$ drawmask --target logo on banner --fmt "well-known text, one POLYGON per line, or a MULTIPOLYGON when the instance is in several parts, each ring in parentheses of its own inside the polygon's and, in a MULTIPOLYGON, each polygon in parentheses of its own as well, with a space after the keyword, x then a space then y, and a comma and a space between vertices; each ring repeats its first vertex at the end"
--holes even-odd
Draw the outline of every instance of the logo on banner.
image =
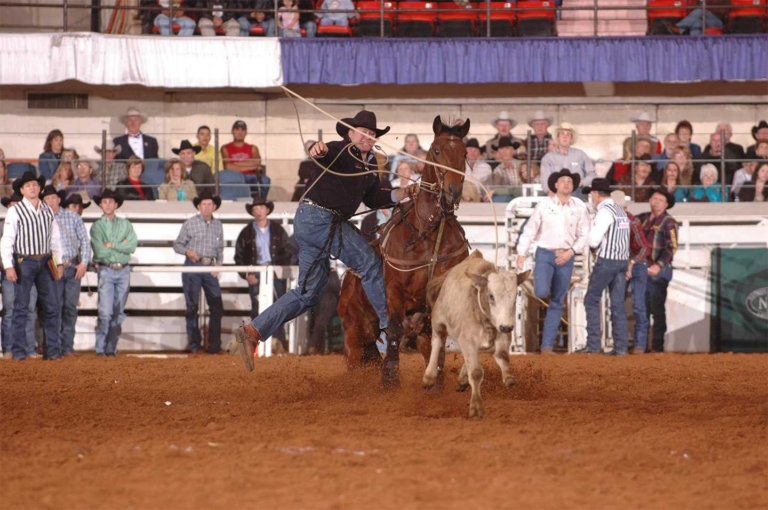
POLYGON ((758 318, 768 320, 768 287, 764 287, 751 292, 746 299, 746 304, 747 308, 751 314, 758 318))

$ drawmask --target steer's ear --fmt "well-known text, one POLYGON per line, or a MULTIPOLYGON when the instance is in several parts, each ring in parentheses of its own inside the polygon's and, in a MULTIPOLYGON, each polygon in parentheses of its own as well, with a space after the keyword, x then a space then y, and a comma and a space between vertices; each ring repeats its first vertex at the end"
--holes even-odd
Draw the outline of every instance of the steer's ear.
POLYGON ((471 281, 474 286, 479 289, 487 287, 488 281, 487 276, 475 273, 470 271, 466 271, 465 274, 471 281))
POLYGON ((529 276, 531 272, 531 270, 529 270, 523 273, 519 273, 517 276, 517 284, 520 285, 525 281, 526 281, 529 276))

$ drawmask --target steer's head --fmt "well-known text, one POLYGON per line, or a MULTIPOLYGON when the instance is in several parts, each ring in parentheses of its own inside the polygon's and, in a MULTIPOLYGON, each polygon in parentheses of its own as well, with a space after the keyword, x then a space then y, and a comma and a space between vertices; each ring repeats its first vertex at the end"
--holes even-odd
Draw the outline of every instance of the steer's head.
POLYGON ((502 273, 494 272, 483 275, 467 271, 467 275, 477 290, 482 312, 493 325, 497 329, 502 333, 511 333, 514 328, 517 288, 528 278, 530 271, 520 274, 509 272, 502 273))

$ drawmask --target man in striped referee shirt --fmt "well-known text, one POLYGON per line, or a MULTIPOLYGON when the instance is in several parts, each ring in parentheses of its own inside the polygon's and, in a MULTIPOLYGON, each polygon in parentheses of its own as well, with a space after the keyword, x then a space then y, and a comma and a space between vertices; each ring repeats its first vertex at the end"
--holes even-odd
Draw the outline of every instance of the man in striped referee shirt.
POLYGON ((600 318, 600 302, 604 289, 608 287, 610 294, 610 306, 614 340, 614 349, 606 355, 622 356, 627 354, 629 337, 628 324, 625 308, 626 284, 630 246, 630 221, 623 209, 614 203, 610 196, 611 190, 609 180, 601 178, 595 178, 591 185, 583 188, 583 193, 587 192, 598 210, 588 236, 588 242, 591 248, 595 250, 597 258, 593 268, 584 302, 587 316, 587 340, 586 353, 594 354, 599 352, 601 335, 600 318))
MULTIPOLYGON (((46 341, 45 359, 55 360, 61 357, 58 329, 58 303, 53 276, 47 264, 53 255, 57 261, 61 261, 63 252, 58 223, 52 210, 40 200, 39 195, 45 181, 44 177, 37 178, 33 172, 26 172, 21 178, 14 181, 13 186, 15 192, 23 196, 23 200, 15 206, 8 210, 5 220, 3 234, 0 244, 0 254, 7 279, 17 283, 12 324, 12 333, 13 341, 12 350, 14 359, 21 360, 26 359, 25 334, 31 287, 36 286, 42 310, 42 320, 46 341)), ((59 267, 59 278, 63 268, 59 267)))

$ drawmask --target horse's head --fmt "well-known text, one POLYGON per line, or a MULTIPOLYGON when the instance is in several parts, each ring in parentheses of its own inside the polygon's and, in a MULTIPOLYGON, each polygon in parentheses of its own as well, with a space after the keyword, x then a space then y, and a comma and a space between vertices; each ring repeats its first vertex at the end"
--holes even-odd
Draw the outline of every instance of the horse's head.
POLYGON ((435 184, 441 203, 441 207, 445 210, 453 210, 460 203, 464 177, 466 150, 463 140, 470 128, 470 120, 468 119, 460 125, 446 126, 438 115, 433 122, 434 141, 430 147, 427 157, 427 161, 434 162, 454 169, 461 173, 451 172, 442 168, 427 165, 421 181, 435 184))

